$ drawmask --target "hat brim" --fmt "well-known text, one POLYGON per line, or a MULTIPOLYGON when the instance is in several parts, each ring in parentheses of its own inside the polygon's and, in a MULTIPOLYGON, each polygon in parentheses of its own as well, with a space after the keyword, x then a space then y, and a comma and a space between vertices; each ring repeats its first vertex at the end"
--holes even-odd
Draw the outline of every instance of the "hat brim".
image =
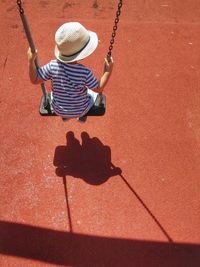
POLYGON ((90 39, 88 43, 84 49, 77 53, 71 56, 65 56, 61 54, 57 46, 55 46, 55 52, 54 50, 55 56, 56 58, 61 61, 65 63, 75 62, 76 61, 81 60, 87 57, 93 53, 96 49, 98 45, 98 37, 96 33, 91 31, 88 31, 89 35, 90 35, 90 39))

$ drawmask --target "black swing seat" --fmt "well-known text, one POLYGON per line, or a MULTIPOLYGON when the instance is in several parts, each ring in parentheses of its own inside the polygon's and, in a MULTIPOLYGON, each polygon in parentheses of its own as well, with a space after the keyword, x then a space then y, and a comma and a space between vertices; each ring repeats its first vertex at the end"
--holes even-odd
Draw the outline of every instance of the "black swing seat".
MULTIPOLYGON (((84 116, 84 117, 91 116, 102 116, 105 114, 106 106, 106 96, 102 94, 98 94, 98 95, 94 104, 90 110, 84 116)), ((44 94, 41 98, 40 105, 40 115, 45 116, 56 116, 56 115, 50 103, 49 102, 45 108, 44 94)), ((50 94, 49 96, 49 101, 50 99, 50 94)))

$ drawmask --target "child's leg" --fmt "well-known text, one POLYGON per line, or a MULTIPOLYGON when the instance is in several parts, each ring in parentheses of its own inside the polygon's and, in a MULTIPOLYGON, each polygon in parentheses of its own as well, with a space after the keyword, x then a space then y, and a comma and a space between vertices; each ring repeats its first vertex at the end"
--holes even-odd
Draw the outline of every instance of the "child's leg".
POLYGON ((91 106, 93 106, 95 102, 98 95, 99 94, 95 92, 89 89, 88 89, 87 93, 91 96, 91 103, 92 101, 91 106))
POLYGON ((87 116, 83 116, 78 118, 78 122, 83 123, 85 123, 87 119, 87 116))
MULTIPOLYGON (((95 102, 98 95, 99 94, 89 89, 87 91, 88 95, 90 95, 91 103, 90 102, 91 108, 93 106, 95 102)), ((86 122, 87 118, 87 116, 84 116, 84 115, 80 117, 79 116, 78 121, 82 123, 86 122)))
POLYGON ((66 122, 70 120, 70 118, 67 118, 61 117, 64 122, 66 122))

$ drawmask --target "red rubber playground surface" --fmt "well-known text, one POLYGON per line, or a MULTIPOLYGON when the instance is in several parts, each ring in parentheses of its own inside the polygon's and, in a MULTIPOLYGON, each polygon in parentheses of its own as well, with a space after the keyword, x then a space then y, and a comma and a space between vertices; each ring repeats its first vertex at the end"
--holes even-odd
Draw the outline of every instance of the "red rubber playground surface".
MULTIPOLYGON (((0 115, 1 119, 0 138, 1 142, 0 153, 1 178, 0 183, 0 266, 98 266, 105 267, 116 266, 125 267, 200 267, 200 72, 200 3, 195 0, 125 0, 112 54, 115 62, 113 74, 105 91, 107 99, 107 107, 105 117, 89 117, 85 125, 73 120, 64 123, 59 117, 43 117, 39 115, 39 104, 42 93, 39 85, 35 86, 29 83, 27 64, 27 53, 28 45, 15 1, 0 0, 0 64, 1 72, 0 115)), ((118 1, 110 0, 94 1, 34 0, 22 1, 42 65, 54 57, 54 34, 57 28, 66 21, 79 21, 88 28, 98 33, 100 42, 97 51, 84 62, 99 77, 102 70, 103 58, 107 54, 118 1)), ((46 83, 49 91, 50 84, 46 83)))

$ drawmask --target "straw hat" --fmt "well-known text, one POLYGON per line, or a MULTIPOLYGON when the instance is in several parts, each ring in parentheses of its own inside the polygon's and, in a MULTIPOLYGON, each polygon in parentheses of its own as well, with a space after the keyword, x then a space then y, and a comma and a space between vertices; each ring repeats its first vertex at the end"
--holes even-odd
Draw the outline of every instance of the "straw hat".
POLYGON ((55 55, 57 59, 65 63, 77 61, 85 58, 94 52, 97 47, 98 43, 98 38, 96 33, 91 31, 88 31, 84 26, 77 22, 70 22, 64 24, 56 31, 55 38, 56 45, 55 50, 55 55))

